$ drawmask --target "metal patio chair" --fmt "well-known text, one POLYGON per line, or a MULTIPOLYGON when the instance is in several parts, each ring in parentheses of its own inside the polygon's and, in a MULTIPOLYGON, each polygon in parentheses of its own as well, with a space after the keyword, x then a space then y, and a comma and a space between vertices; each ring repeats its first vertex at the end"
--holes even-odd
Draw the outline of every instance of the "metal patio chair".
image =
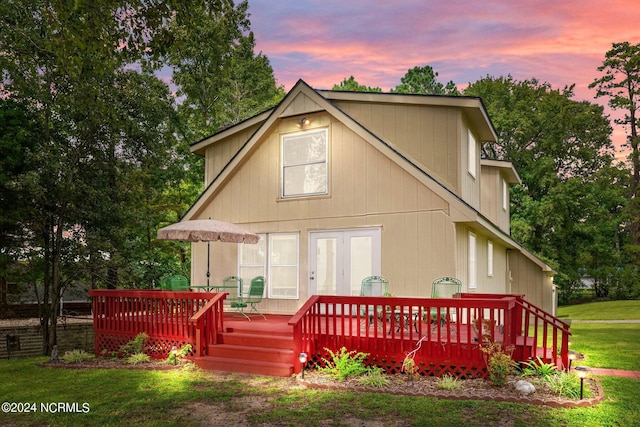
POLYGON ((262 301, 265 287, 265 277, 261 276, 257 276, 251 280, 250 285, 249 292, 243 301, 250 306, 249 316, 254 312, 265 319, 267 318, 257 309, 256 305, 262 301))
MULTIPOLYGON (((388 287, 389 280, 382 276, 368 276, 362 280, 360 296, 389 296, 388 287)), ((367 317, 368 327, 374 323, 374 315, 381 319, 382 311, 382 307, 378 306, 377 308, 373 305, 365 305, 360 307, 360 315, 367 317)))
MULTIPOLYGON (((452 298, 461 292, 462 282, 458 279, 450 277, 441 277, 433 281, 432 286, 431 298, 452 298)), ((430 313, 430 323, 437 323, 438 315, 438 310, 440 315, 440 326, 443 326, 446 321, 451 320, 447 315, 447 308, 431 308, 430 313)), ((454 307, 449 310, 449 315, 455 315, 456 311, 454 307)))
POLYGON ((243 280, 241 277, 233 276, 229 276, 223 279, 223 285, 222 289, 229 294, 225 300, 225 305, 229 305, 230 308, 235 309, 233 314, 240 313, 246 318, 250 320, 248 316, 244 313, 244 309, 248 307, 248 304, 244 301, 243 294, 243 280))

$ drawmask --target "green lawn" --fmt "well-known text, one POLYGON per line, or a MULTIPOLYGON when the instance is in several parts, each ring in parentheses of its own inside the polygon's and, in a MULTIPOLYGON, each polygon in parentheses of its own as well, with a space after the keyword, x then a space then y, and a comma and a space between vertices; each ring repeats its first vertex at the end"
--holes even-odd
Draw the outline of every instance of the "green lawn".
POLYGON ((586 356, 586 360, 577 362, 592 367, 634 370, 640 371, 640 323, 617 323, 595 322, 597 320, 617 321, 634 320, 640 320, 640 300, 618 301, 595 302, 576 305, 564 306, 558 308, 559 317, 572 320, 570 331, 572 332, 571 343, 571 349, 581 352, 586 356))
POLYGON ((563 409, 531 405, 477 401, 451 400, 339 390, 317 390, 302 388, 295 380, 235 375, 217 375, 191 370, 152 371, 116 369, 63 369, 38 366, 43 359, 0 360, 0 394, 4 401, 37 404, 37 410, 32 413, 0 413, 0 425, 29 426, 33 425, 96 426, 184 426, 207 425, 207 420, 221 420, 225 416, 236 418, 245 413, 251 425, 288 426, 345 425, 345 420, 379 421, 385 425, 446 426, 463 424, 469 426, 502 425, 539 426, 562 425, 574 426, 633 425, 639 414, 636 397, 640 392, 640 381, 607 377, 601 379, 607 399, 596 407, 563 409), (89 411, 46 413, 41 410, 41 404, 52 402, 75 403, 89 411))
MULTIPOLYGON (((532 405, 478 401, 452 400, 340 390, 318 390, 302 388, 295 380, 235 375, 213 374, 196 370, 153 371, 117 369, 63 369, 39 366, 45 358, 0 360, 0 402, 35 403, 37 411, 30 413, 0 413, 0 425, 30 426, 35 425, 94 426, 184 426, 207 425, 211 420, 222 421, 224 416, 239 417, 242 412, 250 425, 289 426, 345 426, 348 420, 377 421, 384 425, 445 426, 456 425, 476 426, 495 425, 536 426, 635 426, 640 418, 640 381, 624 378, 600 377, 606 399, 594 407, 562 409, 532 405), (77 412, 44 413, 39 405, 57 402, 73 405, 77 412)), ((583 363, 589 366, 640 370, 640 324, 613 324, 572 322, 572 348, 585 353, 587 358, 583 363)), ((611 312, 625 312, 614 304, 604 303, 611 312)), ((591 310, 602 311, 596 304, 591 310)))
POLYGON ((640 320, 640 300, 629 300, 627 301, 614 301, 596 302, 558 307, 558 317, 566 319, 595 320, 640 320))

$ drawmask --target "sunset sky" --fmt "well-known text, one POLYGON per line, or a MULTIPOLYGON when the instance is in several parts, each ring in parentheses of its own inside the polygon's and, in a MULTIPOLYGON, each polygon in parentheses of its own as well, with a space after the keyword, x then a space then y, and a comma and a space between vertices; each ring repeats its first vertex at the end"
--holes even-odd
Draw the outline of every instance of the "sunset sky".
MULTIPOLYGON (((249 0, 250 25, 256 36, 256 51, 265 54, 270 60, 278 83, 289 90, 298 79, 302 79, 316 89, 328 89, 352 75, 361 84, 378 87, 385 91, 395 87, 408 69, 418 66, 431 65, 439 75, 439 82, 454 81, 461 89, 487 75, 496 77, 511 75, 518 80, 536 78, 559 89, 575 83, 575 99, 593 101, 605 105, 606 99, 594 100, 595 91, 587 87, 599 74, 597 69, 614 42, 628 41, 635 44, 640 42, 640 6, 636 0, 547 0, 531 1, 509 0, 476 1, 454 0, 441 1, 421 0, 299 0, 295 1, 249 0)), ((618 146, 624 139, 624 130, 614 127, 614 141, 618 146)))

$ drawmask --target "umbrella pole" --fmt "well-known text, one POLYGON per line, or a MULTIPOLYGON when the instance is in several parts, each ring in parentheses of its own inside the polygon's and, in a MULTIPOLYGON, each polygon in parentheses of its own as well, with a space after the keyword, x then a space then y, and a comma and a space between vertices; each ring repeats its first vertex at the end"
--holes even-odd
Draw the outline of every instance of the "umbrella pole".
POLYGON ((206 274, 207 280, 207 290, 209 289, 210 279, 210 243, 208 240, 207 245, 207 270, 206 274))

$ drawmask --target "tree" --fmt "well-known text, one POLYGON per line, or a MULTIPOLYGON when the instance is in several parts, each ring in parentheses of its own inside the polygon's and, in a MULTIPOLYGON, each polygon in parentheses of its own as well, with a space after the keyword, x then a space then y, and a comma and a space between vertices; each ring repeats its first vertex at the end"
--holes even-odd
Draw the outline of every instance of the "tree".
POLYGON ((365 92, 382 92, 382 89, 378 87, 369 87, 364 85, 360 85, 355 79, 354 76, 350 76, 348 79, 346 78, 340 83, 333 86, 332 90, 337 91, 365 92))
POLYGON ((262 54, 254 55, 255 40, 250 30, 246 0, 235 5, 232 1, 215 1, 189 0, 174 2, 175 11, 165 26, 166 36, 155 41, 147 66, 156 69, 166 64, 172 69, 172 80, 178 89, 177 94, 180 99, 179 113, 183 132, 182 137, 190 143, 214 134, 220 127, 236 123, 271 107, 279 102, 284 95, 284 90, 276 85, 271 66, 267 58, 262 54))
POLYGON ((638 197, 638 188, 640 184, 640 136, 638 130, 640 126, 640 118, 638 114, 640 91, 640 44, 633 45, 628 42, 613 43, 612 49, 605 54, 605 59, 597 71, 605 72, 588 87, 597 89, 596 98, 604 96, 609 97, 609 106, 616 110, 623 110, 625 115, 622 119, 616 120, 616 124, 621 124, 627 128, 627 145, 631 150, 629 157, 631 162, 633 178, 631 182, 630 193, 630 208, 633 219, 631 225, 632 245, 640 245, 640 201, 638 197))
POLYGON ((26 250, 12 261, 25 263, 39 300, 43 330, 43 353, 50 353, 57 340, 56 329, 60 298, 66 286, 75 281, 90 276, 109 283, 118 279, 118 270, 128 255, 127 248, 132 245, 126 233, 117 233, 135 210, 134 194, 146 194, 145 188, 137 192, 135 184, 144 185, 135 173, 153 163, 162 164, 171 153, 173 134, 170 123, 171 100, 167 87, 152 76, 140 74, 127 68, 145 53, 147 39, 155 34, 151 24, 164 22, 159 15, 165 11, 164 5, 152 2, 97 1, 72 3, 43 1, 23 2, 4 1, 0 5, 0 68, 3 78, 0 99, 16 100, 23 104, 38 127, 33 149, 25 152, 32 169, 28 173, 11 176, 29 202, 29 210, 21 213, 19 219, 21 245, 26 250), (97 271, 101 264, 105 266, 106 274, 97 271))
POLYGON ((512 161, 524 184, 512 189, 512 234, 514 238, 555 267, 559 273, 555 280, 561 287, 561 298, 568 298, 576 287, 580 286, 584 274, 604 276, 604 271, 615 269, 622 261, 617 250, 626 239, 624 221, 620 214, 624 201, 619 197, 626 181, 624 169, 612 165, 613 153, 610 139, 611 127, 601 106, 584 101, 573 101, 573 86, 558 90, 536 80, 518 81, 509 76, 495 78, 487 77, 469 85, 464 94, 482 97, 498 135, 498 142, 483 144, 483 157, 512 161))
POLYGON ((395 90, 391 90, 391 92, 413 94, 438 95, 444 95, 457 96, 461 95, 453 81, 450 81, 443 85, 443 84, 437 81, 438 73, 434 71, 432 67, 427 65, 423 67, 415 67, 407 71, 404 77, 401 78, 401 84, 396 86, 395 90))

